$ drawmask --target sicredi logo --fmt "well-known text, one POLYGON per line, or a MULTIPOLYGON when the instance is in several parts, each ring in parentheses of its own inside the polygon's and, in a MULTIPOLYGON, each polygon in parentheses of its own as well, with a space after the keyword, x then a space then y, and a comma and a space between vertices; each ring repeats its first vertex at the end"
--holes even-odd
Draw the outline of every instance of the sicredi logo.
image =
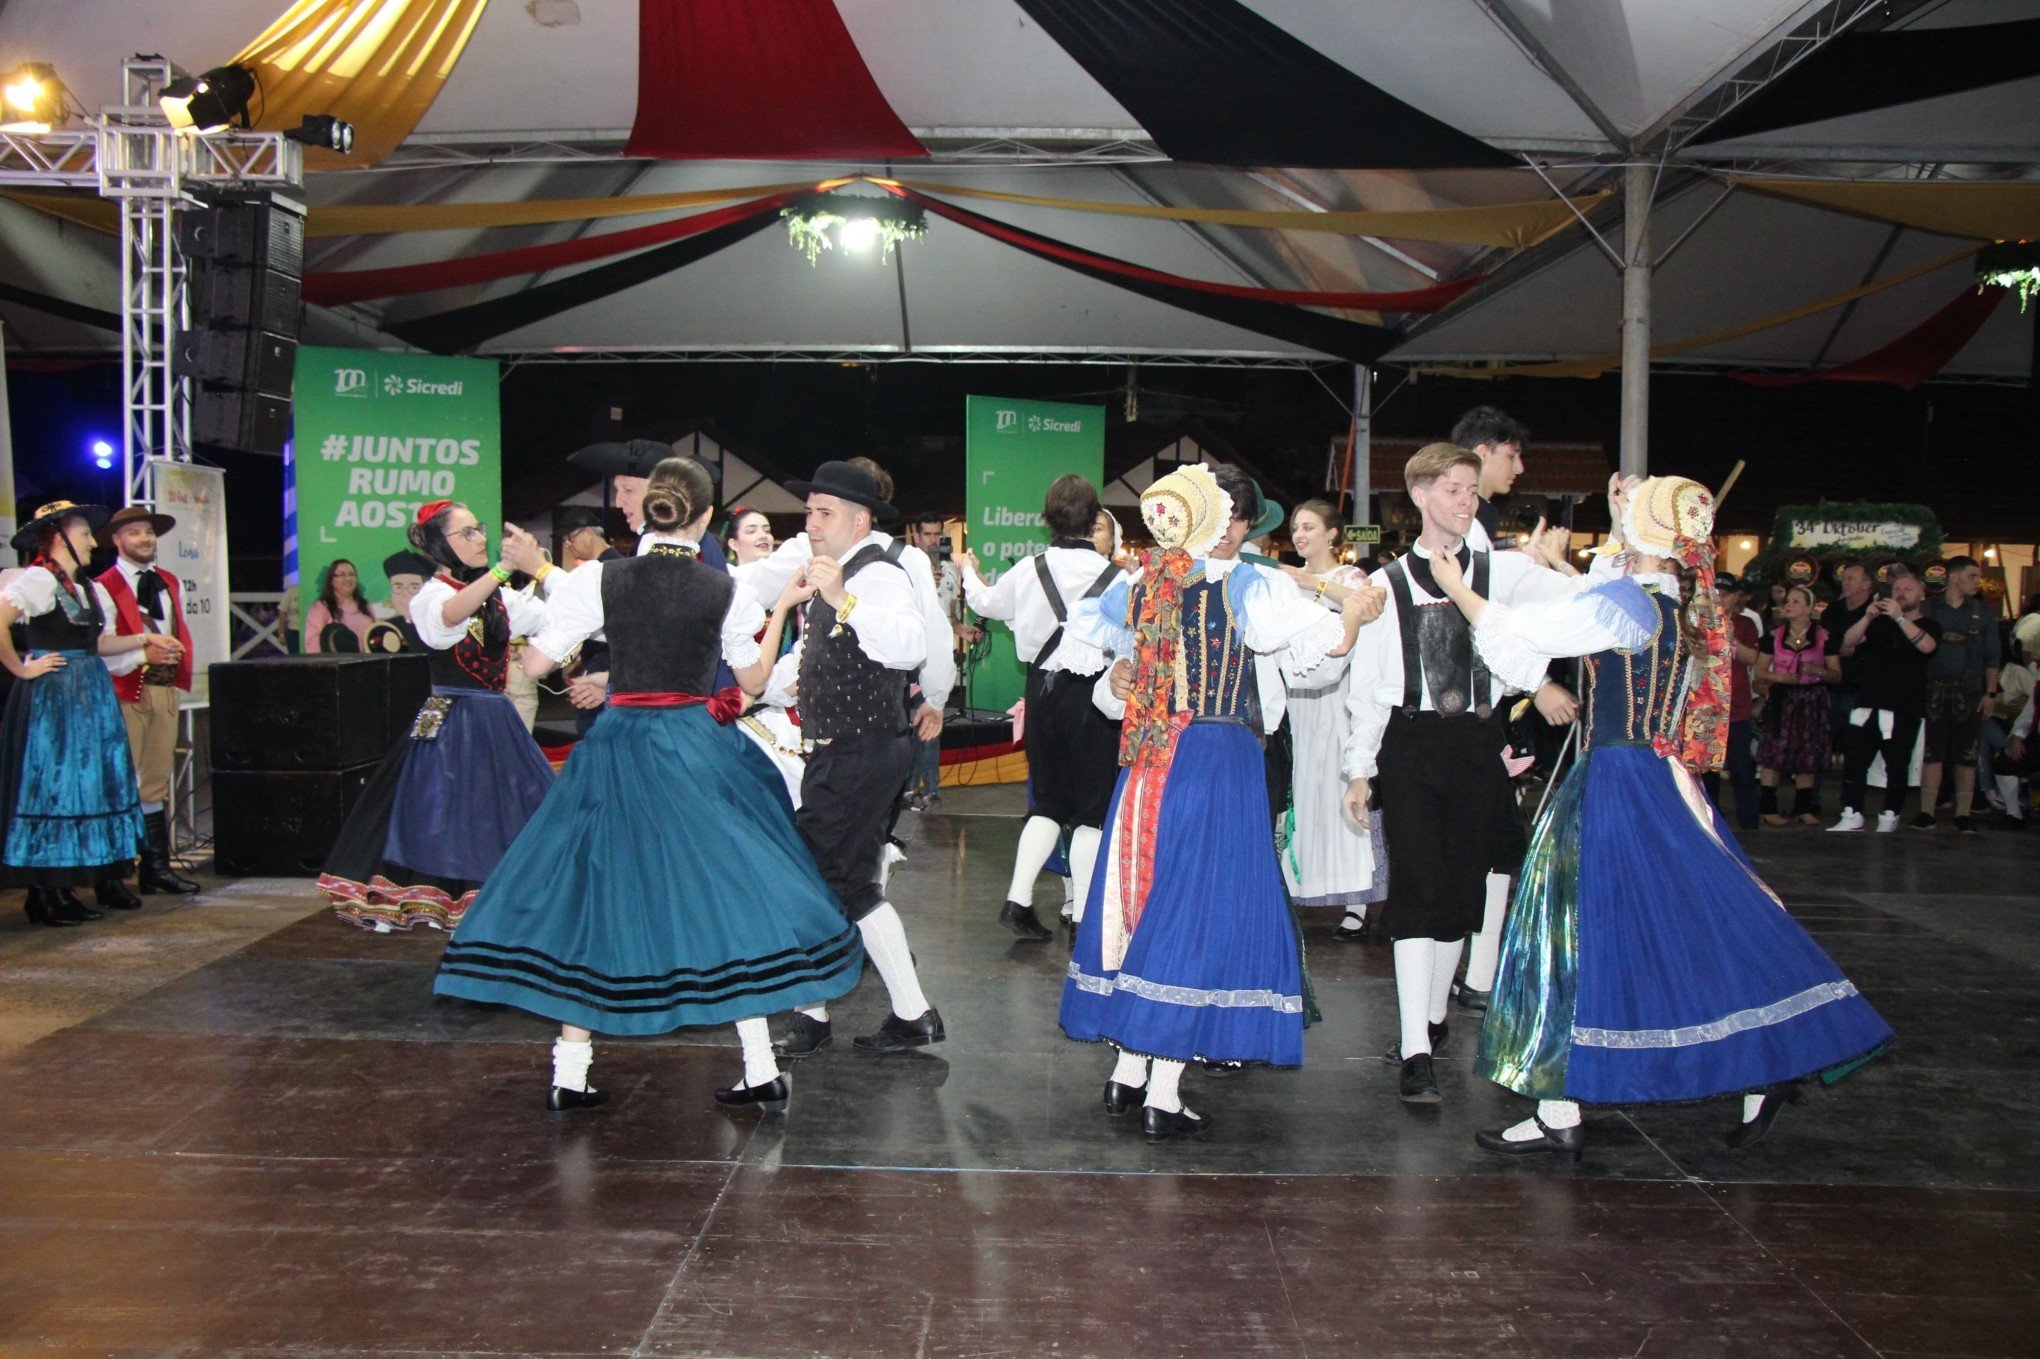
POLYGON ((1082 424, 1081 420, 1058 420, 1054 418, 1037 415, 1029 415, 1026 426, 1030 432, 1082 433, 1082 424))
POLYGON ((389 395, 460 397, 464 387, 464 381, 436 382, 414 377, 406 379, 393 374, 384 379, 384 390, 389 395))
POLYGON ((1018 420, 1017 411, 1010 409, 1000 409, 995 412, 995 432, 1011 432, 1017 428, 1018 420))
POLYGON ((391 374, 383 379, 383 387, 386 394, 392 396, 401 395, 404 389, 404 381, 399 375, 391 374))
POLYGON ((365 370, 357 368, 344 368, 335 370, 335 394, 366 397, 368 378, 365 370))

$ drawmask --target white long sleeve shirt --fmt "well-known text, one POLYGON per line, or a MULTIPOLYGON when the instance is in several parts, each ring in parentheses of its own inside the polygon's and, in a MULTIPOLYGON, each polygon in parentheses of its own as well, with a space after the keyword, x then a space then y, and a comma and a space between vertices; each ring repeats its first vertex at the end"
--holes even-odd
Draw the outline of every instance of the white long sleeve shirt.
MULTIPOLYGON (((542 629, 530 637, 529 645, 555 662, 601 631, 606 623, 602 599, 602 578, 606 562, 585 562, 570 573, 556 573, 548 579, 552 587, 547 603, 548 617, 542 629)), ((756 635, 766 622, 766 613, 745 590, 735 590, 720 627, 720 653, 733 670, 756 664, 761 654, 756 635)), ((648 533, 641 539, 640 556, 655 542, 692 545, 692 539, 648 533)))
MULTIPOLYGON (((441 576, 435 576, 422 585, 410 604, 410 617, 422 643, 435 650, 446 650, 458 644, 467 634, 473 615, 450 625, 443 620, 443 604, 459 591, 441 576)), ((543 630, 548 616, 548 605, 520 592, 502 588, 500 592, 507 611, 511 637, 531 637, 543 630)))
POLYGON ((1038 556, 1018 561, 992 584, 986 584, 976 571, 965 568, 963 587, 965 603, 980 616, 1008 623, 1013 633, 1017 657, 1025 664, 1037 664, 1042 671, 1063 671, 1082 676, 1095 675, 1106 663, 1105 653, 1058 621, 1042 584, 1036 562, 1044 562, 1062 600, 1067 619, 1102 574, 1110 572, 1117 578, 1125 574, 1092 548, 1050 547, 1038 556), (1060 625, 1065 630, 1053 656, 1041 657, 1042 647, 1060 625))

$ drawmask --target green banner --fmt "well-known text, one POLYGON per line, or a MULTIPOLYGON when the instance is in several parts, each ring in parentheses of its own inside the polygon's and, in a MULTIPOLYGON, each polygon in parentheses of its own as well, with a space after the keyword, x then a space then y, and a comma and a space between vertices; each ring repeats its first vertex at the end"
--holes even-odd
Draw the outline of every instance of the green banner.
MULTIPOLYGON (((1073 472, 1097 485, 1102 483, 1105 415, 1102 407, 974 396, 967 398, 966 449, 966 546, 975 554, 988 581, 1048 547, 1049 536, 1041 515, 1046 492, 1056 478, 1073 472)), ((1012 635, 1004 624, 988 623, 990 654, 968 674, 967 703, 974 708, 1003 711, 1023 695, 1024 669, 1016 657, 1012 635)))
POLYGON ((496 362, 390 352, 304 347, 297 352, 294 394, 295 437, 292 470, 296 532, 296 564, 303 607, 315 601, 318 578, 330 562, 343 557, 356 565, 365 597, 376 603, 388 599, 381 560, 406 546, 406 532, 421 504, 442 498, 464 502, 498 541, 501 498, 499 371, 496 362))

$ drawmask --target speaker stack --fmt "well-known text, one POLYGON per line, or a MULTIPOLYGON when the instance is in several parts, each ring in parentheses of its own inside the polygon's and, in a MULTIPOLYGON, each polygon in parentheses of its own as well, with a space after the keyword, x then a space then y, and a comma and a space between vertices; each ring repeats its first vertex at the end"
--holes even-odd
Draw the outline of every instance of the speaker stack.
POLYGON ((187 207, 178 216, 178 246, 186 262, 190 328, 179 335, 172 356, 174 375, 192 381, 192 439, 200 447, 281 455, 290 430, 292 380, 302 316, 301 288, 305 211, 301 204, 266 192, 209 195, 201 207, 187 207))
POLYGON ((211 744, 216 870, 227 875, 314 876, 320 871, 347 817, 381 758, 408 728, 430 691, 430 662, 423 654, 281 656, 214 665, 211 669, 211 744))

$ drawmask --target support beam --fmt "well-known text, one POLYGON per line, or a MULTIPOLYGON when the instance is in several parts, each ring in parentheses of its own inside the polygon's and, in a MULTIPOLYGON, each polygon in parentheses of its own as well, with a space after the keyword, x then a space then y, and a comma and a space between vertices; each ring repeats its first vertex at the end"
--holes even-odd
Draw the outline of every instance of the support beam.
POLYGON ((1624 167, 1624 249, 1620 469, 1623 476, 1648 476, 1648 442, 1651 327, 1651 262, 1649 224, 1658 167, 1634 163, 1624 167))
POLYGON ((1349 483, 1351 488, 1353 523, 1377 523, 1372 514, 1371 463, 1372 369, 1366 365, 1353 365, 1353 435, 1350 453, 1351 461, 1349 483))

